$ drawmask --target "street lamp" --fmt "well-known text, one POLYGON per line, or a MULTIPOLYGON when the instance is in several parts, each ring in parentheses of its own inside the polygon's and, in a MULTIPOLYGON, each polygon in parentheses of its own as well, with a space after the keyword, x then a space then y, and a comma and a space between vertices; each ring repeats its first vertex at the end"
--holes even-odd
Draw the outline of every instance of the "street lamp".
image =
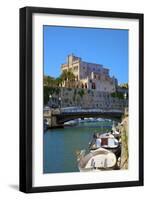
POLYGON ((59 97, 59 106, 61 109, 61 97, 59 97))
POLYGON ((127 106, 127 100, 126 102, 127 97, 127 93, 125 91, 124 96, 125 103, 124 101, 125 107, 127 106))
POLYGON ((127 97, 127 94, 125 92, 124 94, 124 98, 126 101, 127 97))
POLYGON ((52 95, 50 93, 49 98, 49 105, 51 108, 51 103, 52 95))

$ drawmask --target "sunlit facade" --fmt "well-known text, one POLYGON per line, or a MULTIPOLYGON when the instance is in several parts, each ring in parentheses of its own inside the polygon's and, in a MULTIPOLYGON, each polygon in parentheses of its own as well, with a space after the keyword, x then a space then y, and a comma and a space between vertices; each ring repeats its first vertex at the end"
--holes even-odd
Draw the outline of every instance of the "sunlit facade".
MULTIPOLYGON (((117 79, 113 76, 114 77, 110 77, 109 73, 109 69, 103 67, 103 65, 99 64, 86 62, 84 61, 79 57, 77 57, 72 54, 67 56, 67 61, 66 63, 61 65, 61 68, 62 72, 71 70, 70 71, 75 75, 74 86, 74 87, 79 88, 92 89, 103 92, 109 92, 111 93, 116 91, 117 83, 117 79)), ((68 83, 68 80, 67 80, 61 85, 64 87, 66 87, 68 83)))

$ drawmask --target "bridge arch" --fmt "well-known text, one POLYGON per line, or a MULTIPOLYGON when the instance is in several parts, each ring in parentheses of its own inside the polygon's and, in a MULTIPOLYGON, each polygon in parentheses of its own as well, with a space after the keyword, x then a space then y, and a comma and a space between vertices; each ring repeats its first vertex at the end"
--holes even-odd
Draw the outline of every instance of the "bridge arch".
POLYGON ((111 119, 117 121, 121 121, 122 115, 124 113, 117 112, 119 113, 114 113, 110 112, 104 113, 93 112, 91 113, 61 113, 61 114, 57 116, 57 122, 60 124, 62 124, 69 121, 80 118, 96 118, 111 119))

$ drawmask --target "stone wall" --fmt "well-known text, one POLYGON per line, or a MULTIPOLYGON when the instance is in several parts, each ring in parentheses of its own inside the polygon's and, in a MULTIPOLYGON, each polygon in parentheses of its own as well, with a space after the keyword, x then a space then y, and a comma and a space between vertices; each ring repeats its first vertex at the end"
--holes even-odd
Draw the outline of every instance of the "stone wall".
POLYGON ((52 105, 56 107, 73 107, 90 108, 109 109, 124 109, 126 106, 127 108, 128 101, 124 99, 116 97, 113 97, 111 93, 105 92, 101 92, 94 90, 85 89, 77 88, 48 88, 48 96, 51 95, 51 97, 48 102, 48 105, 52 105))

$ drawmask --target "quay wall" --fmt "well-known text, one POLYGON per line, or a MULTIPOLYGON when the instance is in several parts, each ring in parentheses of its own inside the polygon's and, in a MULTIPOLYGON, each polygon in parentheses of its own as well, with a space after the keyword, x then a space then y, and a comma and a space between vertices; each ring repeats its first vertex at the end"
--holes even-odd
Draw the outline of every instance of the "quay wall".
POLYGON ((55 88, 48 87, 44 88, 44 105, 46 105, 58 107, 71 107, 90 108, 109 109, 123 109, 128 106, 128 100, 123 98, 123 95, 119 96, 116 95, 118 94, 113 93, 96 91, 96 90, 85 89, 77 88, 55 88))

